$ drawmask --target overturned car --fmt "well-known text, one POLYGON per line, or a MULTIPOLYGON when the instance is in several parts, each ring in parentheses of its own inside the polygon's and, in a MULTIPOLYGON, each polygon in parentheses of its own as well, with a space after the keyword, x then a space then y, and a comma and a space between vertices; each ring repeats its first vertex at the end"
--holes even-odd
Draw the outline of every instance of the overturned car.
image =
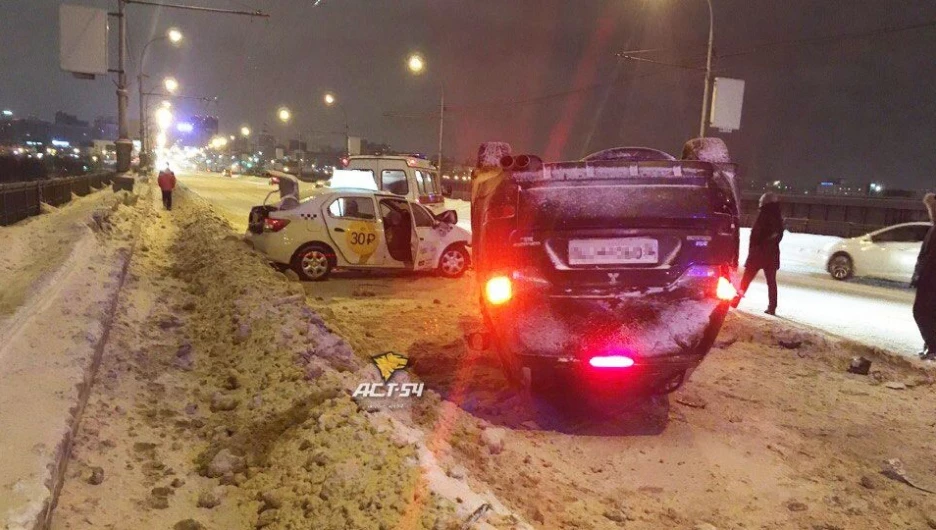
POLYGON ((468 338, 479 347, 494 346, 510 382, 536 388, 549 386, 565 374, 589 386, 641 395, 661 395, 678 389, 711 349, 736 292, 730 280, 738 261, 739 225, 737 171, 722 140, 707 138, 687 142, 681 160, 658 150, 643 148, 617 148, 598 152, 578 161, 547 163, 532 155, 514 156, 506 143, 483 143, 472 179, 472 247, 485 330, 468 338))

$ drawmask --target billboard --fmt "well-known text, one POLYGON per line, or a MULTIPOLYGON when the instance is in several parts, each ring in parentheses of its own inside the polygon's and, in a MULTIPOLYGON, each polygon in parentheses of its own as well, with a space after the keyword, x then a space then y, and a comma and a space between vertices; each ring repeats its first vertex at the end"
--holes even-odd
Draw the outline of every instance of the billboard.
POLYGON ((108 39, 108 14, 106 10, 82 6, 62 4, 59 11, 60 33, 60 65, 62 70, 85 76, 102 75, 108 73, 107 43, 108 39))
POLYGON ((361 145, 362 141, 361 137, 349 136, 347 140, 348 143, 347 148, 349 155, 361 155, 361 145))
POLYGON ((711 126, 723 132, 729 132, 740 129, 745 81, 737 79, 716 77, 714 81, 713 98, 711 109, 710 122, 711 126))

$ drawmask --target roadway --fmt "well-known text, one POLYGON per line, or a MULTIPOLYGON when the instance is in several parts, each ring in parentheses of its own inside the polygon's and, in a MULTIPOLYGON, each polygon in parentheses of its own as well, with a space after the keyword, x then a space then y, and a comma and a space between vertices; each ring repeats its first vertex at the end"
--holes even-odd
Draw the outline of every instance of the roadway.
MULTIPOLYGON (((821 252, 812 248, 810 252, 798 253, 784 259, 778 278, 779 288, 779 302, 776 317, 812 327, 831 335, 848 338, 863 344, 881 348, 904 355, 913 355, 920 350, 922 343, 912 316, 913 291, 901 285, 884 282, 859 281, 839 282, 831 279, 822 269, 821 252)), ((228 219, 237 231, 245 231, 250 207, 261 203, 268 192, 273 189, 265 179, 252 177, 226 178, 217 174, 189 173, 180 175, 179 180, 184 186, 210 202, 228 219)), ((767 306, 767 292, 763 277, 759 275, 738 308, 743 311, 760 314, 767 306)), ((459 212, 460 224, 467 222, 468 217, 464 201, 453 201, 453 205, 459 212)), ((304 183, 300 185, 301 194, 307 194, 312 188, 304 183)), ((821 237, 815 237, 819 244, 824 243, 821 237)), ((804 236, 807 241, 813 236, 804 236)))

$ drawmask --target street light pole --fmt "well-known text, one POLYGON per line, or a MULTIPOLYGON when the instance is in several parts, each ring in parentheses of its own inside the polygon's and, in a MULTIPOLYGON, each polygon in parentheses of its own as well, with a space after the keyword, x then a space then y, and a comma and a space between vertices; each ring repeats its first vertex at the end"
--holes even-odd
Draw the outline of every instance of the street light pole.
POLYGON ((441 179, 442 173, 443 149, 444 114, 445 104, 445 98, 444 81, 440 85, 440 115, 439 128, 438 151, 438 160, 437 167, 439 174, 437 178, 441 179))
POLYGON ((129 131, 127 111, 128 103, 127 78, 125 66, 125 62, 127 31, 125 8, 126 0, 118 0, 118 49, 118 85, 117 89, 118 105, 118 138, 115 143, 117 159, 117 173, 127 173, 130 168, 130 162, 133 144, 129 136, 129 131))
POLYGON ((709 12, 709 31, 705 81, 701 116, 699 137, 705 137, 706 131, 706 122, 708 111, 711 84, 712 62, 714 42, 714 21, 712 0, 706 0, 709 12))

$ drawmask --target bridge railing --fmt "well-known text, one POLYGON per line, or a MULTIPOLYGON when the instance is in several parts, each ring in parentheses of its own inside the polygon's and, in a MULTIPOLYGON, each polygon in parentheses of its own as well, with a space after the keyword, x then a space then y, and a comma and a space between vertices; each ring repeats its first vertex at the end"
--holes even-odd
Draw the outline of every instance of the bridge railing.
MULTIPOLYGON (((40 213, 42 202, 57 207, 68 203, 74 196, 84 196, 112 184, 116 179, 112 172, 102 172, 76 176, 6 184, 0 184, 0 226, 7 226, 40 213)), ((119 187, 115 184, 115 190, 119 187)))

